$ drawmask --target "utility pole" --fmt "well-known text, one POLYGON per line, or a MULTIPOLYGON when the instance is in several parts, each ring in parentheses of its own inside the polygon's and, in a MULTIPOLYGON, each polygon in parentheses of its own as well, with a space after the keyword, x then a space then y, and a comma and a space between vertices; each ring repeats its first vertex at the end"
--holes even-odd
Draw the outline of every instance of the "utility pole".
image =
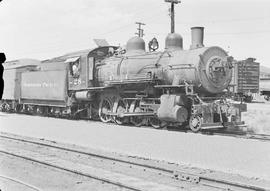
POLYGON ((165 0, 165 2, 170 3, 171 3, 170 13, 171 19, 171 33, 174 33, 175 31, 175 17, 174 4, 182 3, 180 2, 182 1, 174 0, 165 0))
POLYGON ((137 22, 134 24, 138 24, 138 29, 137 27, 138 32, 136 33, 134 33, 140 37, 143 37, 144 35, 143 31, 144 31, 141 27, 142 25, 146 25, 145 24, 140 22, 137 22))

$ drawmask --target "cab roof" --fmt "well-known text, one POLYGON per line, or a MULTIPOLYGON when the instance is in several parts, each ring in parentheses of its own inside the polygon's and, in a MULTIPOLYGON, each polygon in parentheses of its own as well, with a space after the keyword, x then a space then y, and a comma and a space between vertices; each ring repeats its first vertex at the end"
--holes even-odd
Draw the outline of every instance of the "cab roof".
POLYGON ((68 59, 76 57, 86 57, 88 56, 98 58, 102 58, 108 56, 108 52, 110 48, 111 49, 115 50, 119 47, 113 46, 101 46, 103 47, 98 47, 93 49, 89 49, 83 50, 78 51, 65 54, 61 56, 46 60, 42 61, 43 63, 50 62, 64 62, 68 59))

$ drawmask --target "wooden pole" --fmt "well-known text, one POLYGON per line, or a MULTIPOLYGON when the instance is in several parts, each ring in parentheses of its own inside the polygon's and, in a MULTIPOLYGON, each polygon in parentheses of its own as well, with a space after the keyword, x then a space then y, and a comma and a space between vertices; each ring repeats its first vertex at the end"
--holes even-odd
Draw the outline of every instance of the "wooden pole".
POLYGON ((175 15, 174 4, 177 4, 181 2, 182 1, 174 0, 165 0, 165 2, 171 3, 170 15, 171 17, 171 33, 174 33, 175 31, 175 15))

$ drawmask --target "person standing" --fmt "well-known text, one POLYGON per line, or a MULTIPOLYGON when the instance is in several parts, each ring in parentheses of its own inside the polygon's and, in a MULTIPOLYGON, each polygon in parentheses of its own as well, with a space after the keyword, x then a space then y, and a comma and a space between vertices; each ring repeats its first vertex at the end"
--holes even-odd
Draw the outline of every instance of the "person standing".
POLYGON ((2 64, 3 63, 5 62, 6 58, 5 54, 4 53, 0 53, 0 101, 2 98, 4 87, 4 81, 3 76, 4 68, 2 64))

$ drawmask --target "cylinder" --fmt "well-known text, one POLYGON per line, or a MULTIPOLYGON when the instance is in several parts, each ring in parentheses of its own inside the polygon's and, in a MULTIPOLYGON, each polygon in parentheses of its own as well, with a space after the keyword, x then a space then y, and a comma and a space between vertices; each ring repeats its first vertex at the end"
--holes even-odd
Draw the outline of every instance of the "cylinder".
POLYGON ((172 118, 177 122, 178 122, 182 123, 186 121, 188 117, 188 112, 186 108, 182 106, 177 105, 175 106, 174 107, 172 111, 172 118))
POLYGON ((76 92, 75 95, 76 99, 79 100, 91 100, 92 98, 91 93, 88 91, 79 91, 81 92, 76 92))
POLYGON ((192 40, 191 38, 192 43, 190 47, 190 49, 194 49, 204 47, 203 43, 204 33, 204 27, 192 27, 191 30, 191 36, 192 40))

